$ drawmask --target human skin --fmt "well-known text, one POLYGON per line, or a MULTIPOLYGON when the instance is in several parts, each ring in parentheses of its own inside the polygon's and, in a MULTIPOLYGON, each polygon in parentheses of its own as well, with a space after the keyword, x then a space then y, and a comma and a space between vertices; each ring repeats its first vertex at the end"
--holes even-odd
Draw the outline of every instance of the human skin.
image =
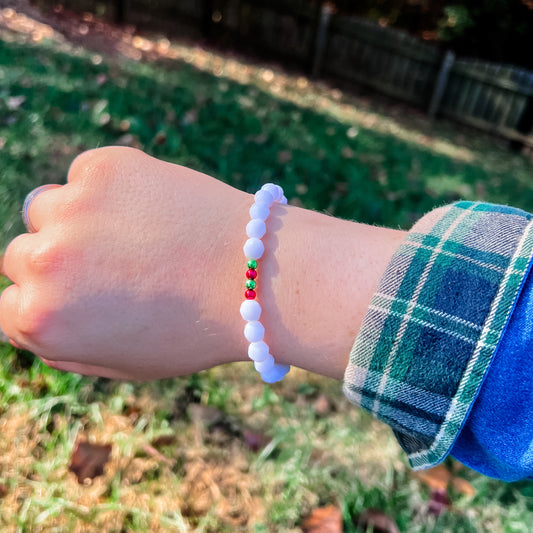
MULTIPOLYGON (((29 215, 37 232, 18 236, 9 246, 4 257, 4 272, 14 282, 0 297, 0 326, 15 345, 31 350, 53 368, 103 377, 144 380, 188 374, 224 363, 247 360, 247 347, 239 307, 243 300, 246 263, 242 249, 253 196, 191 169, 158 160, 132 148, 110 147, 87 151, 76 158, 69 171, 67 185, 43 191, 32 202, 29 215)), ((267 221, 264 255, 258 265, 258 299, 263 309, 261 320, 266 330, 265 339, 277 361, 341 379, 367 307, 388 262, 405 232, 359 224, 288 205, 275 204, 267 221)))

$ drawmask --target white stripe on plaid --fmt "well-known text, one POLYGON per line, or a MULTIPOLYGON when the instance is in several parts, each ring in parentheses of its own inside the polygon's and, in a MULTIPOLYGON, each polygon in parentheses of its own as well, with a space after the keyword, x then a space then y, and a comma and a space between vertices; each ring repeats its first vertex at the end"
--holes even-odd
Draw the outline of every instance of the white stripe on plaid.
MULTIPOLYGON (((443 418, 448 411, 450 398, 437 393, 422 389, 391 377, 390 376, 387 389, 394 389, 392 398, 387 398, 407 404, 418 408, 422 405, 431 405, 431 413, 443 418)), ((354 365, 355 374, 350 384, 350 393, 359 394, 355 389, 363 389, 367 381, 379 382, 381 376, 380 372, 369 370, 365 367, 354 365)))
MULTIPOLYGON (((443 250, 441 250, 440 253, 447 256, 454 258, 463 260, 484 268, 500 273, 505 273, 506 269, 493 265, 476 260, 470 257, 465 256, 451 252, 443 250)), ((419 248, 424 249, 431 251, 435 248, 429 245, 424 245, 415 241, 409 241, 409 243, 404 243, 404 245, 409 245, 415 248, 419 248)), ((521 274, 521 271, 514 271, 514 273, 521 274)))
MULTIPOLYGON (((441 318, 449 320, 460 324, 475 330, 478 331, 482 330, 482 326, 453 315, 450 315, 442 311, 422 305, 423 304, 416 303, 415 305, 416 309, 433 314, 441 318)), ((394 297, 381 292, 376 292, 375 296, 388 300, 392 302, 398 302, 408 304, 410 303, 409 300, 397 297, 394 297)))
POLYGON ((384 369, 380 385, 379 385, 372 409, 372 413, 376 416, 380 409, 380 403, 379 399, 385 389, 390 372, 398 350, 408 325, 409 321, 422 290, 428 278, 428 275, 434 264, 444 244, 461 222, 470 212, 474 210, 479 203, 473 203, 468 209, 461 213, 446 230, 440 238, 439 244, 435 248, 425 266, 422 274, 407 309, 395 339, 384 369))
MULTIPOLYGON (((369 308, 375 311, 380 312, 400 318, 405 317, 408 322, 413 322, 423 326, 427 328, 456 338, 470 344, 477 344, 478 341, 471 339, 460 334, 435 325, 431 323, 415 317, 411 316, 407 316, 403 313, 392 311, 388 308, 382 308, 375 305, 370 305, 369 308)), ((491 345, 487 345, 487 347, 495 347, 492 343, 491 345)))

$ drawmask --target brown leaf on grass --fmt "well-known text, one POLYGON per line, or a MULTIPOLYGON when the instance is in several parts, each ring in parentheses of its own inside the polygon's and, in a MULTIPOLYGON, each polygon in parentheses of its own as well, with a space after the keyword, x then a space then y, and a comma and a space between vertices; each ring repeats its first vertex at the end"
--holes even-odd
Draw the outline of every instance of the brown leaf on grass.
POLYGON ((451 504, 447 491, 442 489, 431 491, 431 496, 430 501, 428 507, 428 514, 433 515, 438 517, 439 516, 450 508, 451 504))
POLYGON ((433 491, 443 490, 446 491, 451 487, 457 492, 466 496, 474 496, 476 492, 475 488, 466 480, 453 474, 447 467, 442 464, 430 469, 421 471, 415 473, 415 476, 423 482, 427 487, 433 491))
POLYGON ((340 509, 334 505, 329 505, 324 507, 315 509, 311 512, 309 516, 304 519, 301 526, 304 533, 342 533, 343 529, 342 516, 340 509))
POLYGON ((188 408, 189 416, 194 423, 204 427, 207 431, 206 435, 211 441, 219 444, 225 446, 234 439, 242 439, 249 449, 255 452, 264 447, 271 439, 263 433, 257 430, 245 427, 242 425, 240 420, 214 407, 197 404, 191 404, 188 408))
POLYGON ((198 120, 198 110, 196 109, 189 109, 184 115, 182 122, 183 125, 188 125, 196 123, 198 120))
POLYGON ((166 144, 167 142, 167 136, 166 132, 162 131, 158 131, 153 139, 153 142, 157 145, 161 146, 166 144))
POLYGON ((131 405, 126 408, 124 412, 124 415, 129 418, 132 422, 132 423, 138 420, 142 413, 142 410, 139 406, 135 405, 131 405))
POLYGON ((282 150, 284 151, 279 151, 277 155, 277 159, 278 163, 284 164, 287 163, 292 160, 292 152, 288 150, 282 150))
POLYGON ((170 446, 176 443, 176 436, 171 434, 169 435, 162 435, 153 439, 150 444, 156 449, 162 447, 166 446, 170 446))
POLYGON ((129 133, 125 133, 127 134, 122 135, 116 139, 115 144, 121 146, 127 146, 135 148, 141 148, 142 146, 137 136, 129 133))
POLYGON ((227 417, 224 412, 214 407, 205 405, 192 403, 188 407, 187 411, 192 422, 204 425, 208 427, 219 423, 227 417))
POLYGON ((8 487, 6 484, 0 483, 0 499, 4 498, 8 493, 8 487))
POLYGON ((78 483, 82 484, 85 479, 92 479, 103 474, 105 465, 108 461, 112 449, 111 445, 104 445, 92 444, 86 441, 78 441, 75 446, 75 449, 71 457, 71 463, 68 468, 77 476, 78 483))
POLYGON ((364 510, 359 517, 357 521, 357 527, 366 532, 369 529, 375 533, 399 533, 399 530, 394 520, 379 509, 370 508, 364 510))
POLYGON ((251 451, 256 452, 263 448, 267 444, 271 441, 271 438, 259 431, 254 430, 246 428, 243 428, 242 432, 242 436, 246 444, 251 451))
POLYGON ((322 416, 329 414, 332 409, 332 406, 328 398, 325 394, 320 394, 316 400, 314 404, 314 409, 317 415, 322 416))
POLYGON ((350 147, 346 146, 344 146, 341 151, 343 157, 347 159, 351 159, 355 157, 355 153, 350 147))

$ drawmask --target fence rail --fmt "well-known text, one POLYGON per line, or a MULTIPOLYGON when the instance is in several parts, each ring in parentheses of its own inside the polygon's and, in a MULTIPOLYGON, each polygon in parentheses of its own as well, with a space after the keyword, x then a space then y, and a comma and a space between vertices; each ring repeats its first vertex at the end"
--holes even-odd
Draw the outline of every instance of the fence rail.
MULTIPOLYGON (((363 84, 389 96, 405 101, 427 110, 432 116, 440 115, 533 147, 533 72, 516 67, 455 58, 453 53, 444 51, 402 31, 377 25, 369 21, 333 13, 329 5, 307 0, 201 0, 108 0, 107 4, 130 23, 166 24, 167 29, 189 36, 202 36, 217 39, 229 37, 232 41, 254 47, 301 66, 317 77, 328 76, 363 84)), ((94 7, 96 0, 64 0, 73 10, 94 7)))

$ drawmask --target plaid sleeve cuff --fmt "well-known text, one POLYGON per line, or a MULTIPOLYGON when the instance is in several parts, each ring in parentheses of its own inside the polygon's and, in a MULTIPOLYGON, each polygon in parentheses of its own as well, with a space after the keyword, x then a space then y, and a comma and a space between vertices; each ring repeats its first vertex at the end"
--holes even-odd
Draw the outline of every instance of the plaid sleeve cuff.
POLYGON ((434 466, 445 458, 456 440, 479 390, 510 316, 529 268, 533 250, 533 216, 515 208, 472 202, 459 202, 430 212, 414 226, 391 260, 374 295, 352 350, 345 374, 344 393, 350 401, 361 406, 392 427, 401 446, 407 452, 410 464, 416 470, 434 466))

